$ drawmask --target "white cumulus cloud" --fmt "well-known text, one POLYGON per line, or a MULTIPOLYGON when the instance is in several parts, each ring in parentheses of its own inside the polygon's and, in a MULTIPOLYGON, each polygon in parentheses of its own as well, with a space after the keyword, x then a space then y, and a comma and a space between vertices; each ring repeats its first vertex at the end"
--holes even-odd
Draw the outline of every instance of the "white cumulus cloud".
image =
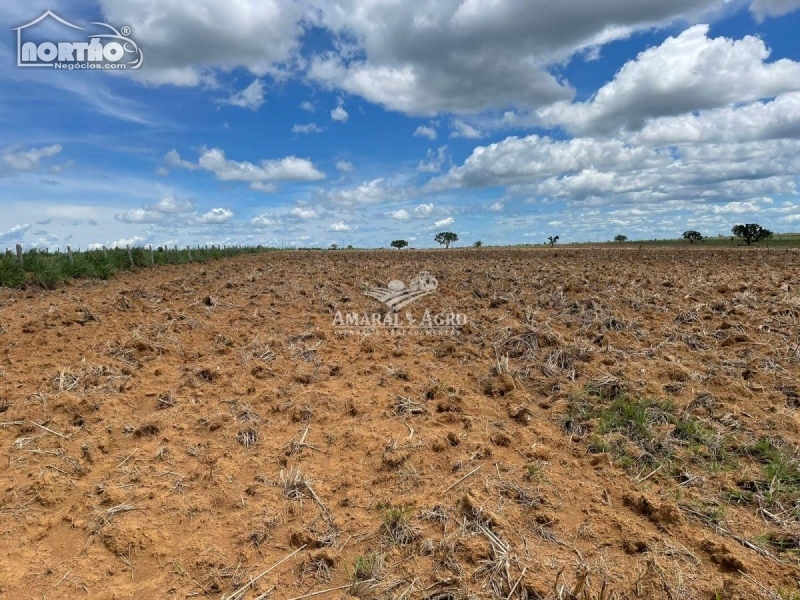
POLYGON ((329 228, 330 231, 343 232, 351 231, 352 227, 348 224, 343 221, 332 223, 329 228))
POLYGON ((54 145, 38 148, 34 148, 29 150, 19 151, 9 148, 0 151, 0 174, 4 171, 30 171, 40 168, 42 159, 54 156, 61 152, 63 148, 59 143, 54 145))
POLYGON ((337 162, 335 165, 336 169, 343 173, 350 173, 354 171, 355 167, 352 162, 342 160, 337 162))
POLYGON ((435 140, 437 137, 437 132, 434 127, 423 125, 418 126, 413 135, 417 137, 425 137, 431 140, 435 140))
POLYGON ((407 221, 411 219, 410 215, 408 211, 404 209, 397 209, 399 210, 392 211, 386 214, 392 219, 402 221, 407 221))
POLYGON ((295 207, 289 211, 290 216, 295 217, 299 219, 306 220, 316 219, 319 218, 319 214, 313 209, 309 208, 295 207))
POLYGON ((749 35, 740 40, 708 37, 709 25, 697 25, 686 30, 676 37, 671 37, 658 47, 647 49, 623 66, 612 81, 604 85, 587 103, 559 103, 539 111, 538 115, 546 126, 561 125, 578 134, 609 133, 620 127, 631 130, 640 129, 648 118, 679 115, 693 111, 723 107, 736 103, 768 98, 787 92, 800 90, 800 63, 785 59, 767 63, 770 53, 763 40, 749 35))
POLYGON ((455 222, 455 219, 451 217, 448 217, 437 221, 427 229, 432 230, 442 228, 451 225, 455 222))
POLYGON ((331 111, 331 120, 339 122, 346 122, 349 118, 349 114, 344 108, 341 104, 331 111))
POLYGON ((250 224, 256 227, 263 228, 276 226, 281 225, 280 219, 273 215, 267 214, 262 214, 254 217, 250 220, 250 224))
POLYGON ((293 134, 301 134, 303 135, 308 134, 321 133, 325 131, 323 128, 314 123, 310 123, 306 124, 294 124, 291 130, 293 134))
POLYGON ((293 63, 297 58, 304 29, 302 21, 309 6, 303 2, 285 2, 281 0, 242 0, 232 4, 225 4, 212 0, 198 0, 189 4, 179 0, 98 0, 106 22, 130 26, 139 46, 145 49, 145 68, 131 74, 140 79, 156 85, 198 86, 213 83, 216 70, 229 71, 237 67, 243 67, 258 76, 279 74, 281 65, 293 63))
POLYGON ((428 150, 427 155, 427 160, 421 161, 416 170, 421 173, 438 173, 449 160, 447 146, 441 146, 437 151, 428 150))
POLYGON ((432 214, 434 210, 434 203, 429 203, 427 204, 421 204, 414 208, 413 212, 415 218, 421 218, 419 219, 429 218, 432 214))
POLYGON ((227 159, 224 151, 218 148, 203 148, 197 163, 186 161, 181 158, 177 151, 173 150, 168 153, 165 158, 168 165, 192 170, 201 169, 211 172, 221 181, 239 181, 251 183, 251 188, 257 191, 270 192, 274 191, 273 182, 288 181, 295 181, 306 182, 317 181, 325 178, 325 174, 316 168, 312 162, 308 159, 291 156, 280 159, 262 160, 258 165, 248 161, 235 161, 227 159))
POLYGON ((265 102, 264 95, 264 85, 260 80, 256 79, 249 86, 242 90, 234 93, 228 99, 217 100, 217 104, 229 105, 249 109, 255 111, 259 109, 265 102))
POLYGON ((479 139, 485 135, 481 131, 469 124, 464 122, 463 120, 458 119, 453 121, 452 126, 452 130, 450 136, 452 138, 456 138, 479 139))
POLYGON ((22 243, 23 235, 32 227, 28 223, 23 225, 18 225, 0 233, 0 243, 22 243))
POLYGON ((800 9, 800 0, 754 0, 751 5, 750 9, 757 21, 761 22, 767 17, 779 17, 790 13, 800 9))
POLYGON ((225 223, 231 220, 234 216, 233 211, 225 208, 214 208, 209 211, 197 217, 197 221, 200 223, 209 224, 216 224, 225 223))

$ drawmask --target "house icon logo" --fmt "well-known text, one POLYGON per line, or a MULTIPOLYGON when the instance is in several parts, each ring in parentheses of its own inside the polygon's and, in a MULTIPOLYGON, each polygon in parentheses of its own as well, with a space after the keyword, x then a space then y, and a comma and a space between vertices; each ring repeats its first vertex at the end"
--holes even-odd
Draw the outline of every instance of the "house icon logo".
POLYGON ((89 41, 83 42, 57 41, 34 41, 31 34, 40 23, 48 18, 71 30, 87 31, 87 29, 71 23, 49 10, 36 19, 28 23, 12 29, 17 35, 17 67, 46 67, 67 70, 83 69, 98 70, 114 70, 137 69, 141 67, 143 60, 143 52, 131 37, 130 27, 125 26, 118 29, 106 23, 92 22, 91 24, 105 29, 86 35, 89 41))
POLYGON ((438 288, 438 281, 428 271, 422 271, 406 286, 401 280, 392 280, 385 288, 381 287, 372 287, 362 293, 366 296, 371 297, 383 303, 390 308, 396 311, 425 296, 435 293, 438 288))
POLYGON ((468 324, 469 320, 467 314, 460 312, 443 312, 437 313, 426 307, 422 313, 400 312, 403 308, 423 298, 437 293, 439 286, 437 278, 428 271, 421 271, 406 284, 398 279, 393 279, 385 286, 372 286, 361 291, 363 295, 379 301, 389 309, 378 312, 335 311, 331 325, 338 336, 359 336, 382 335, 395 337, 400 336, 459 336, 461 328, 468 324))

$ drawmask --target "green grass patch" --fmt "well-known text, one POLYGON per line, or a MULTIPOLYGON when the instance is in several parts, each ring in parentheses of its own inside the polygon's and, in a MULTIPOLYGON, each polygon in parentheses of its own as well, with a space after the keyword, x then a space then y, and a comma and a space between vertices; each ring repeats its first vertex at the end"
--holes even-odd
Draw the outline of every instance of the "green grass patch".
POLYGON ((653 426, 668 422, 674 408, 672 404, 642 399, 630 398, 626 396, 619 396, 610 405, 601 408, 597 413, 598 425, 598 433, 602 435, 609 433, 616 432, 635 442, 649 442, 653 440, 653 426))
POLYGON ((7 253, 0 258, 0 287, 9 287, 14 288, 21 287, 25 282, 25 273, 14 256, 7 253))
POLYGON ((761 473, 761 477, 753 480, 740 482, 740 486, 755 500, 762 500, 770 507, 779 507, 785 509, 790 509, 794 506, 795 519, 800 519, 800 510, 796 507, 800 506, 800 460, 795 452, 791 452, 778 441, 766 437, 760 439, 754 444, 740 448, 740 452, 754 460, 759 466, 761 473))
POLYGON ((352 567, 350 575, 350 579, 353 584, 369 581, 379 577, 384 565, 384 555, 372 551, 357 558, 352 567))
POLYGON ((413 509, 409 506, 398 506, 382 505, 380 507, 384 532, 392 543, 398 545, 405 545, 418 538, 418 532, 410 523, 410 519, 413 513, 413 509))
POLYGON ((567 433, 587 441, 587 449, 592 454, 606 453, 631 474, 640 474, 646 469, 653 469, 665 463, 672 463, 661 474, 679 476, 685 473, 688 464, 693 463, 707 471, 717 471, 733 465, 726 446, 731 441, 719 435, 703 422, 687 413, 680 413, 674 403, 656 399, 638 398, 622 393, 607 394, 605 390, 590 388, 569 397, 566 410, 561 419, 562 426, 567 433))
POLYGON ((782 553, 789 552, 797 554, 800 553, 800 534, 796 535, 791 535, 771 533, 766 533, 756 537, 753 541, 761 545, 782 553))

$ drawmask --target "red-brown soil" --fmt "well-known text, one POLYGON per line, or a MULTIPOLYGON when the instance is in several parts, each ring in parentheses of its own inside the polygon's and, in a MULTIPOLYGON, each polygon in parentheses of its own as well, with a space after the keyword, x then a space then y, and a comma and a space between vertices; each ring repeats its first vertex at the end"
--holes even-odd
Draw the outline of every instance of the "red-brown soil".
POLYGON ((77 282, 56 291, 0 291, 0 598, 225 598, 288 556, 238 597, 285 599, 334 588, 321 598, 455 599, 460 598, 797 598, 800 575, 799 416, 800 406, 800 252, 753 250, 562 249, 502 250, 285 252, 122 274, 107 282, 77 282), (382 312, 382 305, 361 291, 397 279, 408 282, 422 270, 437 277, 439 290, 402 311, 464 312, 470 321, 453 337, 341 337, 331 325, 336 311, 382 312), (642 407, 640 427, 624 411, 642 407))

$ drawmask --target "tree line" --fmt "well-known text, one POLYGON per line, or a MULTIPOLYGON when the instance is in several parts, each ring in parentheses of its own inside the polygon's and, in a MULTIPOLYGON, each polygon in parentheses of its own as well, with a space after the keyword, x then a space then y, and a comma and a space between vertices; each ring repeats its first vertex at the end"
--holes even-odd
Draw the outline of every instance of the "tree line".
MULTIPOLYGON (((758 224, 737 224, 732 228, 732 232, 735 237, 745 242, 747 246, 760 242, 773 237, 774 233, 758 224)), ((440 232, 434 237, 434 241, 440 245, 448 248, 459 239, 457 234, 452 232, 440 232)), ((688 230, 682 233, 682 238, 692 244, 702 241, 706 238, 697 230, 688 230)), ((398 249, 409 247, 409 241, 402 239, 391 241, 390 247, 398 249)), ((612 239, 616 243, 626 243, 629 239, 625 234, 618 234, 612 239)), ((561 236, 556 235, 548 237, 547 243, 553 248, 558 242, 561 236)), ((482 241, 477 241, 472 245, 478 249, 483 246, 482 241)))

